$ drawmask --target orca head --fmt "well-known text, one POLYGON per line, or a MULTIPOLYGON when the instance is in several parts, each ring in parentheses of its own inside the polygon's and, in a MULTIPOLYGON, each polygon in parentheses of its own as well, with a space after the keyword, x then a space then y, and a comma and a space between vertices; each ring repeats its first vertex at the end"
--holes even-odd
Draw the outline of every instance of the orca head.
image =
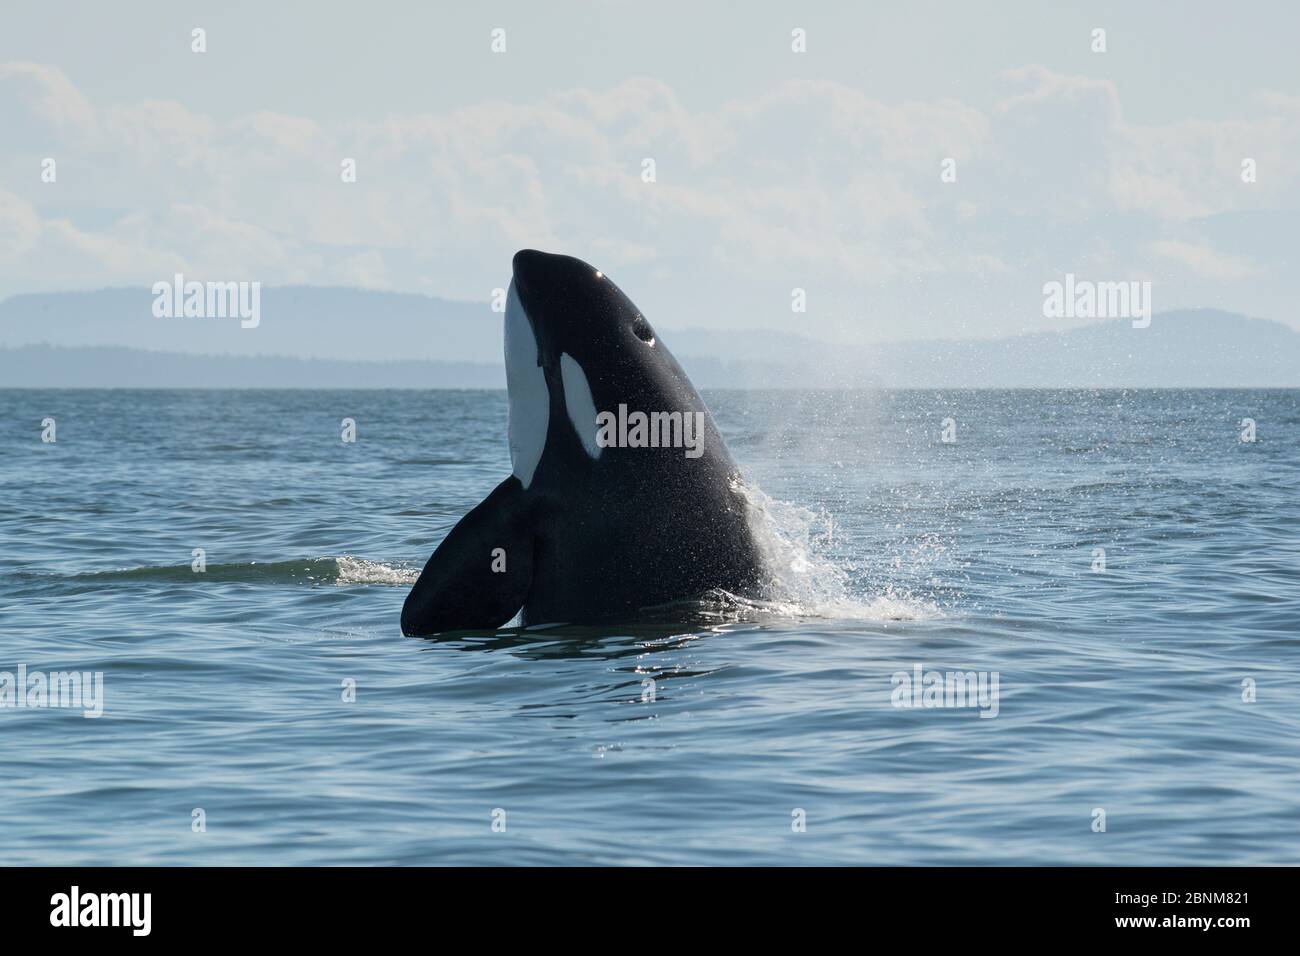
POLYGON ((595 359, 609 361, 636 344, 654 348, 655 334, 640 310, 604 273, 579 258, 523 249, 513 258, 513 284, 520 302, 537 336, 543 362, 555 362, 557 354, 576 349, 595 359))
POLYGON ((702 408, 692 385, 635 304, 602 272, 579 258, 524 249, 515 255, 505 317, 505 352, 509 398, 509 442, 515 474, 527 489, 549 441, 562 441, 571 452, 580 447, 590 461, 599 459, 604 449, 597 446, 597 411, 611 410, 623 401, 642 411, 702 408))

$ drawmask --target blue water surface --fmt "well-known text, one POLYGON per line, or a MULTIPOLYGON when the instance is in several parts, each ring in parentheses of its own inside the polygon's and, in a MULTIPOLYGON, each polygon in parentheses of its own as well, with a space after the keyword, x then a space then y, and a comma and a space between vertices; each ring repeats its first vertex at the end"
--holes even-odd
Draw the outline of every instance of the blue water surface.
POLYGON ((505 393, 476 391, 0 391, 0 670, 103 672, 103 716, 72 708, 0 707, 0 864, 420 864, 443 863, 1300 864, 1300 393, 1293 391, 720 392, 705 396, 763 511, 789 593, 768 605, 707 601, 694 621, 464 635, 449 642, 402 638, 397 619, 407 588, 442 535, 508 473, 505 393), (997 701, 937 707, 895 689, 917 670, 997 678, 997 701), (356 421, 356 443, 341 442, 342 419, 356 421), (1257 441, 1242 441, 1243 419, 1254 420, 1257 441))

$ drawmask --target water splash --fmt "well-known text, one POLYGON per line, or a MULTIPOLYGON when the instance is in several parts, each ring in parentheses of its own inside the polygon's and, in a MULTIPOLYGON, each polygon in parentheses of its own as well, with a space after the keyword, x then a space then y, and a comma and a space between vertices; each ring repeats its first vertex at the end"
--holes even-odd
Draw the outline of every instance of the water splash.
POLYGON ((764 599, 755 602, 719 591, 717 596, 722 602, 746 602, 759 612, 791 616, 875 620, 920 620, 943 616, 937 606, 889 583, 876 593, 864 593, 854 584, 851 567, 831 554, 835 527, 829 514, 775 499, 754 485, 735 480, 732 486, 750 504, 751 528, 769 573, 764 599))

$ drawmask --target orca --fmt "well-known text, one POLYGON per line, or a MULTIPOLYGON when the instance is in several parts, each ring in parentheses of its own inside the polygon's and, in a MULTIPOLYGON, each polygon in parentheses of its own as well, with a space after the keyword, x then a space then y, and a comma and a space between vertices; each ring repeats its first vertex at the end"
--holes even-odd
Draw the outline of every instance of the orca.
POLYGON ((697 390, 639 309, 605 274, 578 258, 525 249, 515 254, 506 303, 504 345, 509 405, 508 437, 513 473, 456 524, 432 554, 404 603, 400 629, 409 636, 501 627, 519 614, 525 626, 631 620, 645 609, 697 598, 718 589, 740 596, 760 596, 767 576, 738 469, 697 390))

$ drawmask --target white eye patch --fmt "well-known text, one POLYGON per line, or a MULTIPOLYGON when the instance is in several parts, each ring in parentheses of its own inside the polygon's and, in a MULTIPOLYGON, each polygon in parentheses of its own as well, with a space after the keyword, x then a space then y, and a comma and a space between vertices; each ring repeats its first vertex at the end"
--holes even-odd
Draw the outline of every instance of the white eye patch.
POLYGON ((508 425, 508 442, 514 474, 525 488, 529 487, 545 447, 549 423, 549 394, 543 370, 538 364, 537 345, 529 320, 512 281, 508 294, 504 325, 504 351, 509 402, 508 425))
POLYGON ((566 407, 571 423, 585 450, 592 459, 598 459, 603 449, 597 444, 597 414, 594 401, 586 375, 579 363, 566 353, 562 353, 560 360, 561 373, 566 407))

